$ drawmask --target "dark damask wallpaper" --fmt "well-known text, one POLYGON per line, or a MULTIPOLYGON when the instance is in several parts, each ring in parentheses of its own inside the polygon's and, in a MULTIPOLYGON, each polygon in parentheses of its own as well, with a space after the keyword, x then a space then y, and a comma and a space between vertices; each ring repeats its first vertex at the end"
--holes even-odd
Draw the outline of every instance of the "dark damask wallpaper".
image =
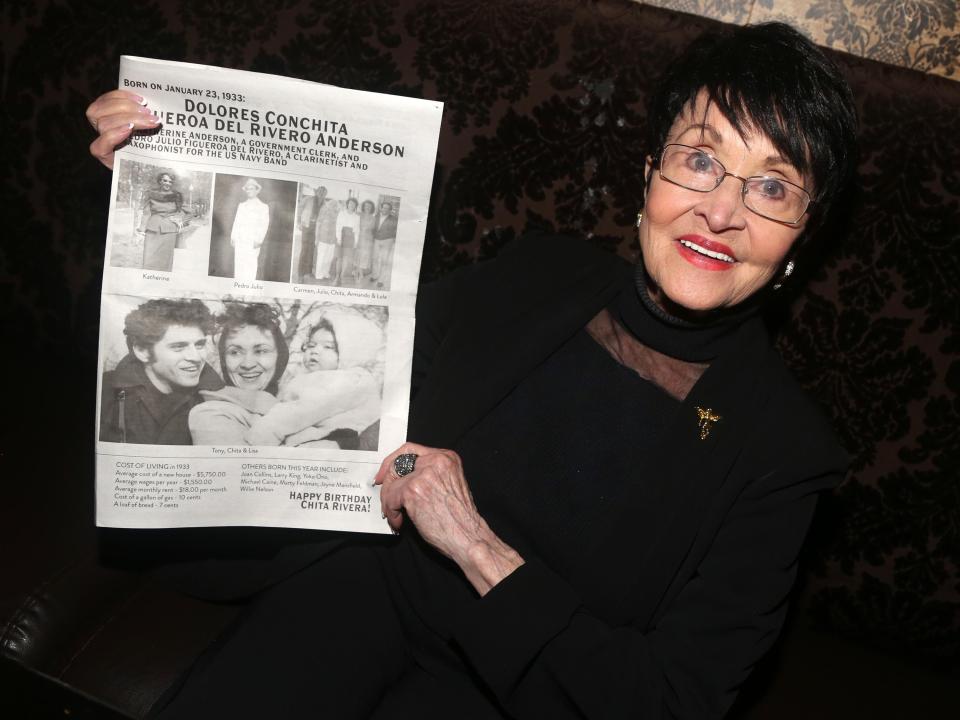
MULTIPOLYGON (((641 197, 645 103, 654 77, 681 48, 713 21, 620 0, 367 0, 279 0, 273 2, 149 0, 127 5, 100 0, 15 0, 4 13, 2 73, 4 240, 0 249, 0 311, 8 339, 4 356, 8 406, 2 433, 4 452, 38 449, 49 454, 51 439, 78 448, 79 477, 42 477, 49 485, 90 482, 99 292, 109 175, 85 154, 92 135, 82 116, 87 102, 116 83, 117 57, 123 53, 235 66, 371 90, 442 99, 446 104, 424 266, 426 279, 497 252, 508 240, 536 226, 585 235, 602 247, 633 258, 637 251, 632 225, 641 197)), ((824 264, 786 313, 778 345, 798 376, 829 414, 854 459, 849 479, 822 507, 809 552, 808 607, 820 625, 895 649, 949 662, 960 647, 960 292, 960 84, 837 53, 855 89, 863 121, 862 189, 851 205, 849 227, 829 242, 824 264)))

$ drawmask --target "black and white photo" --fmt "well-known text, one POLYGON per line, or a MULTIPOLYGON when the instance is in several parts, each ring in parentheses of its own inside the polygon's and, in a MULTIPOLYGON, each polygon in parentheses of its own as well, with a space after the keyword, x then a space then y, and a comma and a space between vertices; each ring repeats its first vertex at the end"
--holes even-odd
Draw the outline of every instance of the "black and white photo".
POLYGON ((361 189, 338 183, 325 183, 314 186, 301 183, 297 227, 295 234, 294 282, 361 289, 390 290, 400 197, 368 188, 361 189))
POLYGON ((232 278, 244 282, 262 281, 289 282, 291 273, 291 254, 297 198, 297 182, 250 176, 217 174, 215 184, 211 241, 209 263, 209 275, 232 278))
POLYGON ((210 236, 209 213, 213 173, 191 170, 185 170, 138 161, 122 160, 117 165, 117 192, 112 229, 111 262, 112 267, 127 267, 166 272, 181 271, 202 272, 210 236))
POLYGON ((102 375, 99 435, 101 441, 145 444, 180 445, 191 443, 187 419, 192 407, 202 401, 200 391, 218 389, 224 384, 210 364, 209 340, 214 330, 214 318, 207 305, 196 299, 152 299, 139 302, 129 297, 112 308, 123 313, 122 330, 114 337, 122 355, 117 362, 104 362, 112 366, 102 375))
POLYGON ((110 318, 122 318, 119 329, 109 328, 101 395, 100 441, 176 445, 278 446, 377 451, 382 397, 387 307, 292 300, 247 301, 228 297, 220 299, 175 298, 145 299, 123 296, 107 296, 110 318))

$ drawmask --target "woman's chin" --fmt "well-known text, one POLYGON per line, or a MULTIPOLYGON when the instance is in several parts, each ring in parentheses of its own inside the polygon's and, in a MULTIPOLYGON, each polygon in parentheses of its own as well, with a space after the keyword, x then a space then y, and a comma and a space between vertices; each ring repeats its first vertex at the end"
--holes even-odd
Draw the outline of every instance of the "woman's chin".
POLYGON ((694 322, 701 322, 719 319, 725 315, 738 312, 752 302, 757 293, 751 293, 742 298, 733 298, 711 294, 684 292, 670 293, 661 291, 657 296, 650 295, 655 303, 672 316, 694 322))
POLYGON ((247 379, 239 377, 232 378, 235 386, 241 389, 255 391, 264 390, 269 382, 260 377, 255 379, 247 379))
POLYGON ((683 286, 677 287, 672 286, 668 283, 664 286, 658 286, 652 283, 648 283, 648 293, 653 302, 669 314, 679 317, 693 317, 710 315, 723 308, 725 304, 721 298, 714 293, 704 292, 703 288, 683 286))

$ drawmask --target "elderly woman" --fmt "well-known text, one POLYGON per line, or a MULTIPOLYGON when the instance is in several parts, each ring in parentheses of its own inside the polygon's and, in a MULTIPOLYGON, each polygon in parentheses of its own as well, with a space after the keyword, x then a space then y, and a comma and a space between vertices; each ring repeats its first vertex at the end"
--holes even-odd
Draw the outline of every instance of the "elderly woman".
POLYGON ((249 615, 190 675, 161 717, 321 716, 343 718, 720 718, 746 677, 777 636, 818 492, 837 484, 846 460, 827 425, 788 374, 766 337, 760 313, 791 280, 854 166, 855 116, 850 91, 834 66, 800 34, 774 23, 701 38, 671 67, 649 110, 650 141, 638 229, 642 259, 635 269, 575 241, 552 237, 530 238, 490 262, 422 289, 419 302, 409 442, 387 457, 376 474, 384 515, 400 536, 394 543, 346 543, 263 593, 249 615))
POLYGON ((143 246, 142 269, 171 271, 173 266, 174 251, 183 226, 186 222, 183 212, 183 201, 182 194, 174 189, 175 179, 172 173, 163 170, 156 177, 156 187, 147 191, 143 197, 140 222, 137 230, 144 235, 143 246))

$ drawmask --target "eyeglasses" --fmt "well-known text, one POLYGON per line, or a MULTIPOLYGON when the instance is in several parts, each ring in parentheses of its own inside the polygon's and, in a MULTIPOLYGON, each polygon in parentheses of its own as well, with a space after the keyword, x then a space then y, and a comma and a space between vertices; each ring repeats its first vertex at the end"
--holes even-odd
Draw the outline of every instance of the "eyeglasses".
POLYGON ((745 207, 758 215, 773 221, 792 225, 798 223, 812 202, 810 195, 804 188, 779 177, 761 176, 741 177, 727 171, 721 162, 703 150, 680 144, 672 143, 664 146, 660 156, 659 173, 661 178, 675 185, 698 192, 710 192, 719 187, 728 175, 742 182, 741 197, 745 207))

